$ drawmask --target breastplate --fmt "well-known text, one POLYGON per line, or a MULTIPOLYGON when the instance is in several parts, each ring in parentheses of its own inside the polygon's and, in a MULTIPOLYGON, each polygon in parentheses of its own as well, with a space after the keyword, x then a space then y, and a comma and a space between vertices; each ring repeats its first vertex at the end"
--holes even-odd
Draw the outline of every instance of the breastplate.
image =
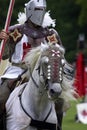
POLYGON ((23 28, 22 33, 23 31, 24 35, 25 33, 28 38, 29 44, 31 44, 31 47, 35 47, 41 44, 41 42, 45 41, 43 40, 47 38, 46 37, 49 35, 51 35, 51 31, 50 31, 46 28, 41 28, 43 27, 37 28, 32 28, 30 27, 26 24, 25 23, 23 27, 22 30, 23 28))

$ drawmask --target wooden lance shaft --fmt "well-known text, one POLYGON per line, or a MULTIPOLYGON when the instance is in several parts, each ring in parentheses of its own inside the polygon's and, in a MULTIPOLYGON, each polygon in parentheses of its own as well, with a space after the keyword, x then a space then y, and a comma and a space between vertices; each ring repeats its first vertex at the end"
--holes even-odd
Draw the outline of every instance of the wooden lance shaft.
MULTIPOLYGON (((16 0, 10 0, 9 8, 8 11, 6 20, 4 29, 7 33, 8 32, 8 28, 10 25, 12 14, 15 1, 16 0)), ((4 49, 6 42, 6 40, 2 40, 0 47, 0 62, 2 59, 2 57, 4 49)))

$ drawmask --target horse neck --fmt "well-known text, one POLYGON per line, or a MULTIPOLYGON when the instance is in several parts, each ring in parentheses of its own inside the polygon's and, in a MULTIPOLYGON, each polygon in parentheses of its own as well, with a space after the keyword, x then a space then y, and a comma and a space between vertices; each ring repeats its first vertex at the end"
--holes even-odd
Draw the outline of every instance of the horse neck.
POLYGON ((33 78, 36 83, 36 85, 33 81, 31 77, 27 85, 24 90, 23 94, 22 95, 22 101, 23 105, 28 112, 29 114, 30 112, 32 116, 36 118, 40 117, 38 118, 43 117, 39 114, 42 114, 40 113, 45 114, 41 111, 44 111, 46 114, 45 110, 46 111, 49 111, 51 104, 48 98, 46 90, 45 90, 43 85, 40 84, 40 80, 39 75, 37 70, 38 66, 38 64, 37 64, 34 69, 32 75, 33 78), (38 113, 37 115, 35 114, 38 113), (48 107, 48 110, 47 109, 48 107))

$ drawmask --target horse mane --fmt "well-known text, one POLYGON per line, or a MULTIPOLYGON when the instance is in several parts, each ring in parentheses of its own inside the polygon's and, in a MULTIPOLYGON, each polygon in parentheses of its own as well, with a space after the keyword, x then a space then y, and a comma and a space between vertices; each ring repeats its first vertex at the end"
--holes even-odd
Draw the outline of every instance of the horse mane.
POLYGON ((62 90, 63 88, 63 90, 60 97, 64 99, 66 102, 72 100, 76 100, 75 96, 73 95, 77 95, 77 94, 73 86, 74 78, 70 80, 71 79, 66 79, 68 78, 63 75, 62 90))
MULTIPOLYGON (((32 72, 35 66, 38 59, 41 55, 44 50, 44 48, 45 48, 45 51, 48 46, 49 48, 49 45, 40 45, 40 46, 33 48, 28 52, 24 59, 25 64, 29 67, 31 68, 31 72, 32 72), (44 47, 42 46, 46 46, 44 47)), ((63 74, 63 79, 62 86, 63 90, 61 96, 60 97, 64 99, 66 101, 71 100, 75 100, 74 94, 76 94, 76 93, 73 87, 73 83, 74 79, 72 79, 66 78, 68 77, 63 74)), ((64 56, 65 51, 64 53, 64 48, 60 47, 60 52, 61 50, 64 56)))
POLYGON ((24 59, 25 64, 29 67, 28 68, 30 67, 32 72, 32 70, 33 70, 38 59, 41 53, 41 46, 37 46, 39 47, 32 48, 27 54, 24 59))

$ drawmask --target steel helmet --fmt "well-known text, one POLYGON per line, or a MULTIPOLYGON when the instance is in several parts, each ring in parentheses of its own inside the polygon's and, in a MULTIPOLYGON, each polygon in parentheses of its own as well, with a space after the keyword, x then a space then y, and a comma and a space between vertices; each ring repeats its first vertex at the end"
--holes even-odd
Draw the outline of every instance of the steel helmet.
POLYGON ((43 22, 43 20, 46 10, 46 0, 31 0, 25 5, 26 7, 26 15, 27 21, 29 19, 35 24, 41 26, 43 22))

